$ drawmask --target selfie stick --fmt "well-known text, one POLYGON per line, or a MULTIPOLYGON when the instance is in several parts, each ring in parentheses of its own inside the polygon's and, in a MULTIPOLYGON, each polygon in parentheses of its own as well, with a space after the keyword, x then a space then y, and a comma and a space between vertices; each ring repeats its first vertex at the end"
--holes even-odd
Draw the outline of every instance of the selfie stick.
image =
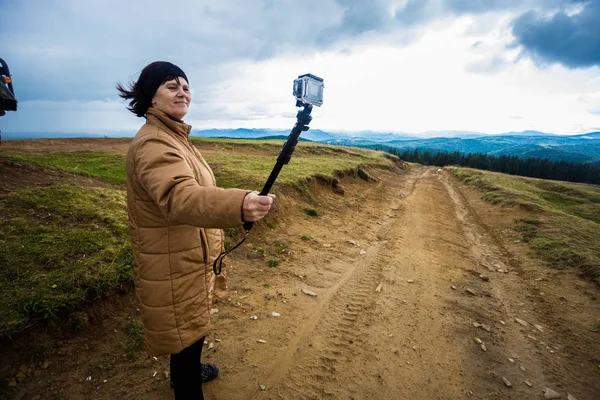
MULTIPOLYGON (((300 134, 309 129, 308 125, 312 119, 311 115, 312 105, 300 102, 297 102, 298 106, 305 107, 297 113, 297 121, 282 148, 275 165, 270 174, 262 190, 259 195, 264 196, 268 195, 283 166, 289 163, 299 139, 300 134)), ((246 231, 244 239, 234 247, 225 252, 221 253, 217 259, 215 259, 213 266, 213 271, 215 275, 219 275, 222 270, 222 262, 225 255, 234 250, 245 241, 254 224, 253 222, 249 221, 243 223, 243 229, 246 231)))
MULTIPOLYGON (((306 104, 301 104, 305 107, 297 113, 297 121, 286 141, 277 159, 276 163, 269 176, 262 190, 259 195, 264 196, 268 195, 283 166, 289 163, 290 160, 297 144, 301 133, 309 129, 308 125, 312 119, 310 114, 312 110, 312 105, 306 104)), ((252 229, 254 223, 250 221, 243 223, 243 229, 248 232, 252 229)))

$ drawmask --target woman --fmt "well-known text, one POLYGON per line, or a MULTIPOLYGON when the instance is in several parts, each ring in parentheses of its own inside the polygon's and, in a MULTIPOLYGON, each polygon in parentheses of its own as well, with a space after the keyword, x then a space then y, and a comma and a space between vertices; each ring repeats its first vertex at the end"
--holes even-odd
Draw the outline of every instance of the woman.
POLYGON ((223 275, 216 277, 212 271, 212 264, 222 250, 224 241, 223 228, 240 226, 245 221, 258 221, 269 212, 274 196, 260 196, 256 193, 243 190, 217 188, 213 172, 188 137, 192 127, 181 120, 187 114, 191 99, 189 81, 185 73, 177 66, 168 62, 153 62, 143 69, 137 81, 126 88, 117 83, 120 97, 130 100, 128 109, 139 117, 145 117, 146 121, 130 144, 126 160, 127 182, 127 203, 134 263, 134 279, 140 308, 146 352, 154 356, 171 354, 171 382, 177 399, 203 399, 201 383, 214 379, 218 374, 217 366, 199 363, 205 336, 210 328, 210 312, 214 296, 224 295, 226 288, 223 275))

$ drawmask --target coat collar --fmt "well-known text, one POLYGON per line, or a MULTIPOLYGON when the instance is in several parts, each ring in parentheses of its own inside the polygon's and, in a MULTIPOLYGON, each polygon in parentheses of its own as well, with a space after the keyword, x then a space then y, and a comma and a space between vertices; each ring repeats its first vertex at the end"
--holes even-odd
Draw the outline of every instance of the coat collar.
POLYGON ((184 122, 175 120, 171 118, 165 113, 151 106, 147 111, 146 117, 147 123, 167 128, 168 131, 173 133, 177 136, 186 139, 189 135, 191 131, 192 127, 184 122))

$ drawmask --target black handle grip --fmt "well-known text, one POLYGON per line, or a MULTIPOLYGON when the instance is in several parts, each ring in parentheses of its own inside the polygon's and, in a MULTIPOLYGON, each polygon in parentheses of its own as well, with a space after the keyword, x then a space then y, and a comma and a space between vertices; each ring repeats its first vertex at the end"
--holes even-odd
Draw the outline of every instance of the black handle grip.
MULTIPOLYGON (((259 196, 264 196, 268 195, 268 193, 272 185, 272 183, 267 183, 263 188, 263 189, 259 194, 259 196)), ((251 230, 254 224, 254 222, 250 221, 246 221, 245 223, 244 221, 243 228, 246 232, 247 231, 251 230)))

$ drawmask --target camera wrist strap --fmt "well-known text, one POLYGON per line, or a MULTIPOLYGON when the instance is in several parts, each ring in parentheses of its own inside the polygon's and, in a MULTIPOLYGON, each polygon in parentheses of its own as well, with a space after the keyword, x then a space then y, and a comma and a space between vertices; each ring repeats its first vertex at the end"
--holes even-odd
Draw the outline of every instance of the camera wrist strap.
POLYGON ((250 230, 246 230, 246 232, 243 239, 237 244, 232 248, 226 251, 221 252, 220 254, 215 260, 213 264, 213 271, 215 275, 220 275, 222 271, 222 266, 224 257, 231 252, 240 246, 247 238, 249 236, 250 230))

